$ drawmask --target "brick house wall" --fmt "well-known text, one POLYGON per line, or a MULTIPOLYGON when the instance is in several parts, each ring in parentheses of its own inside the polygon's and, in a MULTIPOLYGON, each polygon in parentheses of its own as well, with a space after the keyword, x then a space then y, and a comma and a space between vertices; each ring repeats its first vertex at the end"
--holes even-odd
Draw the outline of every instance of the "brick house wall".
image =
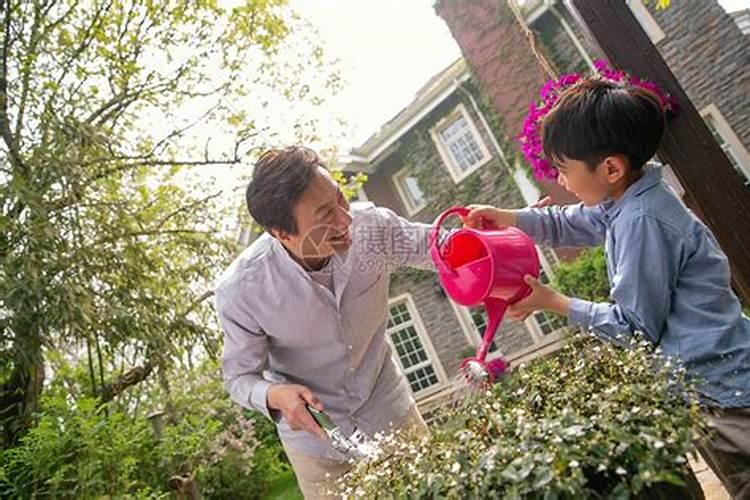
MULTIPOLYGON (((714 0, 692 0, 688 2, 673 2, 668 9, 661 10, 645 7, 639 0, 628 0, 631 9, 644 27, 648 24, 661 35, 653 38, 659 51, 699 111, 717 114, 719 132, 736 162, 742 163, 747 183, 750 178, 750 70, 750 37, 744 35, 732 17, 714 0)), ((529 102, 536 97, 537 90, 546 79, 506 2, 499 0, 442 0, 436 3, 436 13, 445 20, 468 62, 482 84, 494 107, 511 131, 519 130, 529 102)), ((573 31, 576 39, 592 59, 600 58, 601 54, 583 35, 580 28, 562 2, 557 1, 529 24, 536 33, 541 48, 556 65, 559 72, 580 70, 582 60, 553 12, 557 12, 573 31)), ((552 187, 545 185, 556 201, 564 201, 552 187)))
MULTIPOLYGON (((372 163, 364 189, 367 199, 380 206, 388 207, 410 220, 431 223, 442 210, 454 204, 483 203, 509 207, 523 207, 526 203, 515 178, 516 173, 515 157, 504 158, 504 151, 509 150, 498 118, 487 105, 486 99, 473 78, 469 78, 400 137, 398 142, 372 163), (458 182, 450 175, 449 170, 430 132, 459 110, 463 111, 476 129, 489 157, 479 168, 458 182), (409 212, 395 184, 393 175, 405 168, 418 179, 426 200, 425 206, 416 212, 409 212)), ((432 394, 442 389, 448 390, 462 360, 475 349, 481 327, 477 328, 465 310, 451 304, 439 285, 435 273, 414 273, 404 270, 392 274, 389 293, 390 298, 399 298, 407 294, 414 309, 411 313, 417 315, 430 349, 435 355, 444 375, 441 385, 417 394, 422 409, 428 412, 432 394)), ((512 358, 545 346, 559 338, 560 329, 548 336, 541 335, 539 325, 533 320, 526 323, 505 319, 496 336, 496 344, 503 354, 512 358)), ((548 251, 550 262, 557 258, 548 251)), ((555 326, 564 326, 559 318, 555 326)))
MULTIPOLYGON (((546 79, 506 3, 501 0, 442 0, 436 3, 436 11, 448 24, 470 66, 472 76, 461 80, 461 84, 370 162, 365 192, 368 199, 414 221, 432 222, 442 209, 454 204, 484 203, 508 207, 520 207, 529 202, 522 194, 517 176, 518 154, 512 140, 520 129, 529 104, 546 79), (431 131, 460 108, 474 125, 490 157, 483 165, 458 182, 450 174, 445 157, 438 149, 431 131), (425 197, 425 205, 417 211, 408 208, 394 182, 394 175, 405 168, 417 179, 425 197)), ((648 14, 664 34, 657 46, 699 110, 713 103, 736 136, 740 147, 747 148, 750 141, 750 121, 748 114, 750 87, 750 38, 742 35, 734 22, 714 0, 697 0, 689 2, 674 2, 668 10, 648 14)), ((442 378, 441 383, 416 395, 424 413, 440 401, 440 395, 448 389, 461 361, 475 347, 477 330, 471 330, 472 317, 452 305, 441 291, 434 275, 401 271, 392 274, 389 294, 391 298, 409 297, 410 314, 418 316, 421 332, 442 378)), ((563 4, 556 2, 551 9, 541 9, 530 20, 531 29, 537 33, 541 51, 546 53, 561 73, 586 70, 589 61, 599 57, 563 4)), ((506 320, 497 335, 497 343, 507 356, 525 359, 554 350, 559 344, 560 331, 544 336, 539 327, 506 320)), ((558 203, 573 203, 575 199, 554 182, 543 182, 536 185, 558 203)), ((576 251, 563 249, 557 252, 561 257, 574 256, 576 251)), ((545 254, 552 265, 557 257, 547 249, 545 254)))

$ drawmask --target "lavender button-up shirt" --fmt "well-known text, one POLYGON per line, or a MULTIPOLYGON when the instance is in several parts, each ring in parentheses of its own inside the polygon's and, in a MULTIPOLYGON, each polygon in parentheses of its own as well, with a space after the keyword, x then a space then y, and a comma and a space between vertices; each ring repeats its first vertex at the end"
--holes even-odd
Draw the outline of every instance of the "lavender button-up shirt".
POLYGON ((312 456, 340 459, 340 455, 324 440, 306 432, 292 430, 284 418, 269 412, 266 396, 271 383, 290 383, 306 385, 321 400, 332 419, 347 436, 356 428, 370 435, 400 424, 414 403, 408 383, 394 361, 386 336, 389 271, 403 265, 432 269, 428 245, 430 226, 409 222, 387 209, 368 203, 355 203, 351 205, 353 241, 348 253, 333 258, 333 291, 313 280, 305 270, 293 260, 278 241, 266 234, 260 237, 235 260, 219 280, 216 289, 216 308, 225 333, 223 363, 225 386, 233 400, 247 408, 254 409, 276 420, 280 437, 291 448, 312 456))

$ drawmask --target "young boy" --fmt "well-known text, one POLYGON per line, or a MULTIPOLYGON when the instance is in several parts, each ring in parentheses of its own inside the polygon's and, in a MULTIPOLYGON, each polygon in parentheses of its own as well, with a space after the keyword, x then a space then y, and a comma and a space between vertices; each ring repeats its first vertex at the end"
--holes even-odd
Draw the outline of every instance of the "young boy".
POLYGON ((689 376, 695 380, 703 403, 707 406, 709 426, 715 431, 709 441, 697 443, 701 453, 734 498, 750 499, 750 324, 730 286, 729 263, 710 230, 686 208, 663 182, 660 170, 643 168, 657 149, 665 127, 664 113, 656 96, 641 88, 591 77, 566 89, 542 123, 544 155, 558 168, 558 183, 581 199, 580 205, 509 210, 474 205, 464 221, 467 226, 479 228, 484 221, 499 226, 517 226, 539 242, 555 246, 592 246, 605 244, 612 303, 595 303, 566 296, 527 275, 526 280, 533 290, 530 296, 509 309, 509 315, 519 320, 540 309, 566 315, 572 322, 616 342, 640 331, 667 355, 681 360, 689 376))

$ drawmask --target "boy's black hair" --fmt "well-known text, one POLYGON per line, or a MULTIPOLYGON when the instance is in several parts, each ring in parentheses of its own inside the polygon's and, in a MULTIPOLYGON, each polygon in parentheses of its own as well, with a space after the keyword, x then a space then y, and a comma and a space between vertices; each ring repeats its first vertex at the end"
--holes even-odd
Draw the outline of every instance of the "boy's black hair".
POLYGON ((640 169, 655 153, 661 140, 665 126, 665 114, 658 97, 648 90, 626 83, 617 83, 597 77, 590 77, 579 82, 562 92, 558 101, 542 122, 543 149, 546 156, 554 165, 566 158, 581 161, 593 169, 607 156, 618 154, 626 156, 632 169, 640 169))
POLYGON ((252 178, 246 190, 246 200, 248 209, 255 222, 268 231, 279 230, 292 235, 296 234, 298 229, 293 213, 294 206, 308 186, 318 166, 326 168, 319 156, 310 149, 298 146, 293 146, 281 149, 272 149, 263 153, 256 163, 252 178))

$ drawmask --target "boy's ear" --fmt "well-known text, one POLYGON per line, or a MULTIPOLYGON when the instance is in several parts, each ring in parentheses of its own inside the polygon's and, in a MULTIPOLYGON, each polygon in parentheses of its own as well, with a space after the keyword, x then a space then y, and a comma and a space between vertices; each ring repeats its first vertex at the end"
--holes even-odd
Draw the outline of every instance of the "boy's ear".
POLYGON ((605 158, 603 162, 605 170, 605 174, 609 182, 615 183, 627 175, 629 167, 629 162, 623 155, 613 155, 605 158))

